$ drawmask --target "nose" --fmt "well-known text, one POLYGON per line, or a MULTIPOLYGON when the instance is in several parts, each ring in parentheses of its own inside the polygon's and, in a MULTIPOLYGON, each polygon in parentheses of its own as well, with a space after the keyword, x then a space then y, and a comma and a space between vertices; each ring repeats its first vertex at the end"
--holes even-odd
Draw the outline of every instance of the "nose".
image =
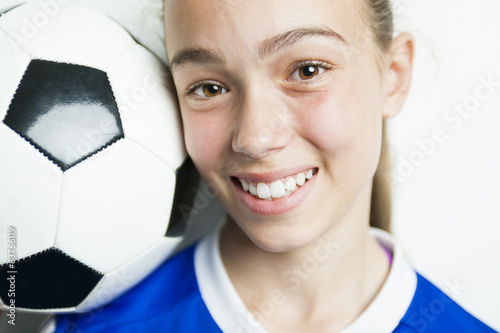
POLYGON ((232 142, 233 151, 247 155, 255 159, 259 159, 280 151, 291 141, 293 131, 288 110, 285 103, 280 100, 279 96, 274 96, 270 93, 265 93, 255 91, 246 93, 236 113, 237 115, 232 142))

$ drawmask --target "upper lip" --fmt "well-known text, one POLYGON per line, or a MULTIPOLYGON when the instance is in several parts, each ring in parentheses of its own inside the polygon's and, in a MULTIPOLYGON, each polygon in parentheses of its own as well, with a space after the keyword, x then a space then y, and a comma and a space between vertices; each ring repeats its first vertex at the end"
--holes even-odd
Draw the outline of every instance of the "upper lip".
POLYGON ((261 173, 243 172, 236 172, 230 173, 230 176, 233 177, 257 183, 270 183, 279 180, 283 179, 290 176, 294 176, 302 172, 306 172, 311 169, 317 169, 316 167, 308 166, 303 167, 298 167, 274 170, 261 173))

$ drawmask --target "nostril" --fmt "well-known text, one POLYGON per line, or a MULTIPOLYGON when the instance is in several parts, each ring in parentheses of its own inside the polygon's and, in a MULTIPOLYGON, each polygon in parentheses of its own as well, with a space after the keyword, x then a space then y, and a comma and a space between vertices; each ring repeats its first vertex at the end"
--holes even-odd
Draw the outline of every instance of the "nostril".
POLYGON ((275 126, 272 113, 263 111, 259 113, 249 111, 241 116, 235 124, 232 141, 232 148, 234 152, 244 154, 256 159, 262 158, 274 153, 278 152, 289 143, 293 134, 291 129, 284 126, 275 126))
POLYGON ((275 134, 269 129, 264 129, 253 135, 248 135, 244 136, 240 135, 234 137, 232 144, 232 148, 234 152, 244 154, 254 159, 262 158, 272 153, 280 150, 284 147, 275 136, 275 134))

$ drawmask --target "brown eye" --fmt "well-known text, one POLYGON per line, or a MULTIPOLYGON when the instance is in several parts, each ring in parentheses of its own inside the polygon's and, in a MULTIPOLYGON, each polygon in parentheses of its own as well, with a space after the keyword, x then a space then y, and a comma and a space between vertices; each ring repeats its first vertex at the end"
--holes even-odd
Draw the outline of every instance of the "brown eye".
POLYGON ((186 95, 190 95, 192 94, 197 96, 200 98, 212 98, 227 93, 228 91, 223 85, 216 82, 208 82, 204 82, 198 83, 191 87, 186 91, 186 95))
POLYGON ((203 95, 207 97, 214 97, 221 94, 222 93, 222 89, 220 86, 212 84, 206 84, 208 85, 204 85, 202 89, 203 89, 203 95))
POLYGON ((297 64, 293 64, 292 70, 290 75, 287 79, 287 81, 295 81, 299 83, 301 82, 305 84, 308 84, 320 79, 324 76, 325 72, 332 70, 334 67, 329 63, 322 61, 315 61, 307 60, 309 61, 304 61, 297 64))
POLYGON ((309 66, 306 66, 299 68, 299 75, 301 79, 306 80, 310 79, 314 77, 319 74, 319 69, 317 66, 313 66, 307 65, 309 66))

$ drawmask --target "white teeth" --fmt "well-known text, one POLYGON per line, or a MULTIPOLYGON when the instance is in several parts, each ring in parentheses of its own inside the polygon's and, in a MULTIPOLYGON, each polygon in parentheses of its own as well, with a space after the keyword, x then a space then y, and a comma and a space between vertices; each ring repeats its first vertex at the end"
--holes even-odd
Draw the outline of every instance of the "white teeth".
POLYGON ((246 193, 249 189, 249 185, 248 182, 244 179, 240 179, 240 181, 245 192, 246 190, 246 193))
POLYGON ((254 196, 256 196, 261 199, 270 200, 276 199, 288 196, 296 190, 300 186, 304 185, 306 181, 313 177, 313 170, 311 169, 306 172, 301 172, 294 176, 290 176, 286 178, 286 181, 280 180, 275 181, 271 183, 255 183, 248 181, 244 179, 239 179, 240 182, 244 191, 249 193, 254 196))
POLYGON ((249 183, 249 192, 253 195, 255 195, 253 196, 257 195, 257 188, 253 183, 249 183))
POLYGON ((272 183, 271 182, 270 188, 271 194, 273 198, 279 198, 283 197, 286 191, 285 188, 285 186, 282 181, 279 180, 272 183))
POLYGON ((267 185, 263 183, 258 183, 257 186, 257 195, 262 199, 266 199, 271 197, 271 191, 268 185, 267 185))
POLYGON ((286 191, 293 191, 295 189, 296 185, 296 183, 293 177, 289 177, 285 183, 285 187, 286 191))
POLYGON ((296 177, 296 181, 297 185, 301 186, 304 185, 305 181, 306 181, 306 177, 305 177, 304 173, 298 173, 296 177))

